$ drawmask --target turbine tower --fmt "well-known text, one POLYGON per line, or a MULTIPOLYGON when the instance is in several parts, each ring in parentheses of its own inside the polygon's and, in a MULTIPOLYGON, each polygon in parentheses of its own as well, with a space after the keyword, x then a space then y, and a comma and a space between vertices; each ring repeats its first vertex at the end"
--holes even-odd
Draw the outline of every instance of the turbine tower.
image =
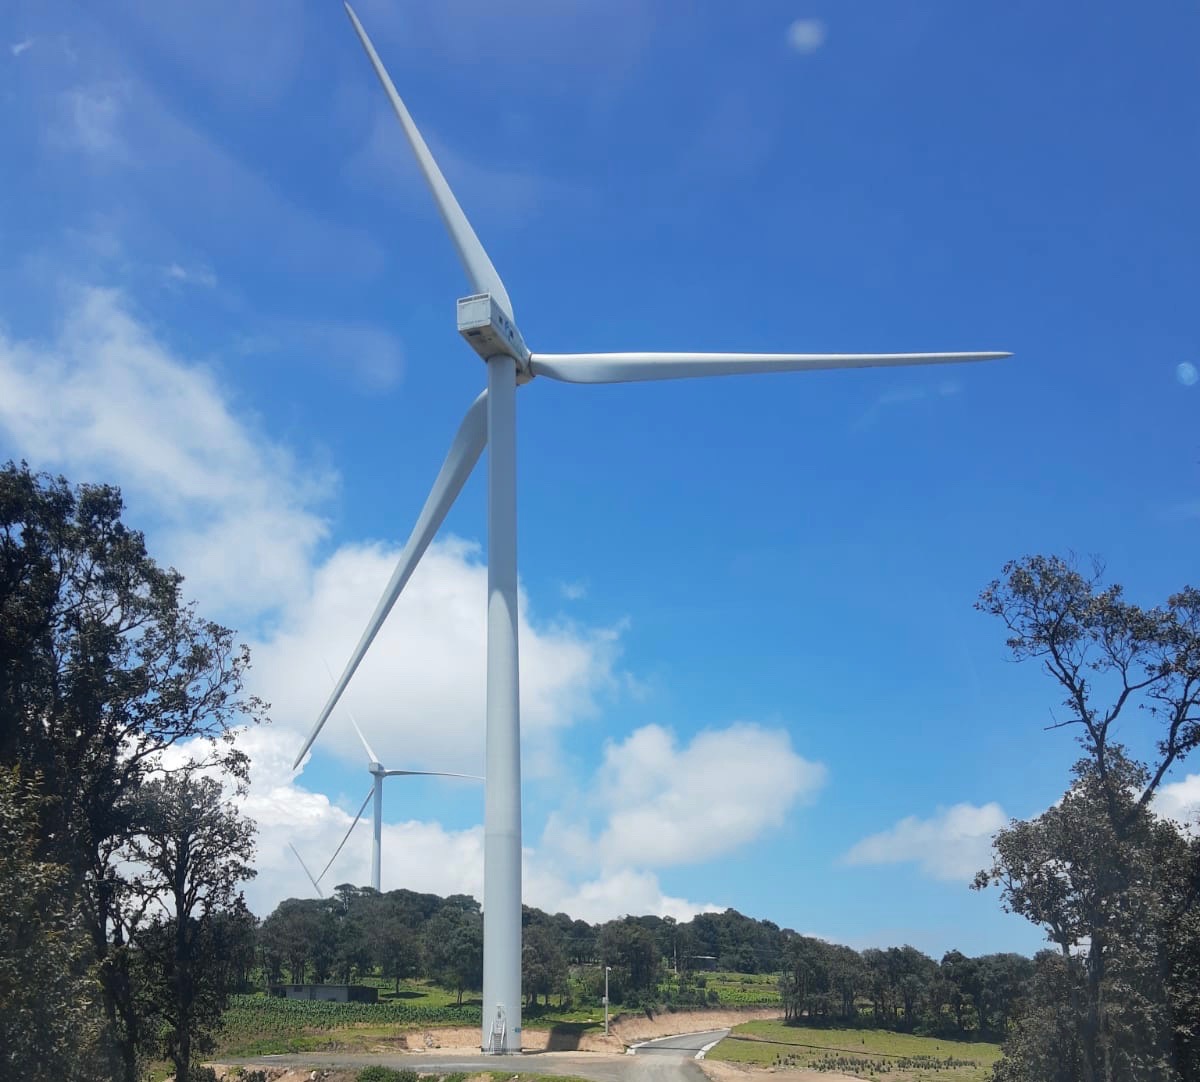
POLYGON ((488 555, 483 1022, 481 1047, 490 1053, 521 1051, 521 835, 516 526, 516 389, 540 376, 569 383, 591 384, 830 369, 983 361, 1009 356, 1000 352, 877 354, 604 353, 549 354, 529 351, 516 324, 514 309, 504 284, 453 194, 353 10, 346 4, 347 14, 400 123, 456 249, 474 293, 458 302, 458 331, 487 365, 487 388, 469 408, 389 582, 330 697, 296 759, 297 768, 338 701, 486 446, 490 444, 488 467, 488 555))

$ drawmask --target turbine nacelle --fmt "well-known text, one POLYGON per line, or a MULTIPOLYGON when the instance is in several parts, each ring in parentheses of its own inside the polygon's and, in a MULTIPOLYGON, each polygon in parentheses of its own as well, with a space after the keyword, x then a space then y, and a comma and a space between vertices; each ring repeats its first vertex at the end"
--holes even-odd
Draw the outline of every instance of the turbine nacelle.
POLYGON ((489 293, 480 293, 459 299, 457 303, 458 332, 485 362, 495 356, 512 356, 517 363, 519 382, 533 378, 529 365, 531 353, 526 346, 519 330, 496 297, 489 293))

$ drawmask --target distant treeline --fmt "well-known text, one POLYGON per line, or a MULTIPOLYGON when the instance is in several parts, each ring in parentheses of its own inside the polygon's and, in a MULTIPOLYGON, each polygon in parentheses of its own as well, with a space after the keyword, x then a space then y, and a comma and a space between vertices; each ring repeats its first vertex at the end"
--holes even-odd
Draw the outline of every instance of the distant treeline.
MULTIPOLYGON (((523 987, 531 1007, 554 996, 560 1002, 598 1003, 603 993, 603 966, 610 966, 609 995, 614 1006, 698 1006, 727 1002, 704 973, 709 970, 775 975, 779 1005, 788 1019, 847 1024, 863 1021, 901 1031, 1001 1037, 1034 972, 1034 961, 1017 954, 995 954, 972 958, 951 950, 939 962, 910 946, 859 951, 802 935, 729 909, 722 913, 704 913, 685 923, 655 916, 630 917, 598 924, 524 907, 523 987)), ((482 917, 478 901, 462 894, 445 898, 400 889, 385 894, 346 884, 324 900, 288 899, 263 921, 257 932, 256 960, 267 983, 354 982, 370 977, 396 981, 417 977, 428 979, 462 996, 481 987, 482 972, 482 917)))

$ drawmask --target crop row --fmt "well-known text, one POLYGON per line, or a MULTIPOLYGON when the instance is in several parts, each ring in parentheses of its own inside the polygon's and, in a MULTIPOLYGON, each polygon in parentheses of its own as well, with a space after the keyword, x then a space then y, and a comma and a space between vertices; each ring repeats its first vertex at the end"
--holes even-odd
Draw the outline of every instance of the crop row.
POLYGON ((247 1037, 269 1034, 279 1036, 334 1029, 359 1024, 400 1025, 479 1024, 481 1016, 479 1006, 434 1006, 391 1003, 364 1004, 295 1000, 257 995, 234 995, 224 1015, 224 1031, 227 1038, 247 1037))

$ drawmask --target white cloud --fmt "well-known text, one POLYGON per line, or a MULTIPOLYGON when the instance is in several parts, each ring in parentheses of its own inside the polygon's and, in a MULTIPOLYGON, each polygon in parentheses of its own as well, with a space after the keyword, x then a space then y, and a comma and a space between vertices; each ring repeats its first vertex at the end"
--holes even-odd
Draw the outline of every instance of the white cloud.
MULTIPOLYGON (((345 808, 303 788, 290 772, 291 745, 274 725, 240 732, 237 744, 252 760, 250 794, 236 800, 242 812, 255 822, 258 876, 246 885, 247 904, 260 916, 268 915, 285 897, 314 897, 312 885, 288 845, 294 845, 326 894, 340 883, 368 884, 370 876, 371 846, 368 810, 327 872, 321 873, 345 835, 370 784, 364 769, 362 795, 356 789, 345 808)), ((626 868, 608 870, 592 880, 565 876, 555 854, 545 848, 525 848, 523 858, 523 897, 526 904, 594 922, 632 914, 652 913, 686 920, 703 911, 719 911, 722 907, 666 895, 654 873, 626 868)), ((436 822, 403 817, 383 824, 381 843, 381 886, 384 891, 401 888, 444 895, 462 893, 483 899, 483 828, 477 825, 455 831, 436 822)), ((385 816, 417 805, 419 787, 439 786, 452 788, 454 798, 482 809, 482 789, 474 782, 395 779, 385 789, 385 816)), ((172 762, 185 760, 187 748, 173 750, 172 762)))
POLYGON ((122 297, 111 290, 80 290, 54 342, 16 342, 0 335, 0 428, 37 468, 65 469, 76 479, 111 480, 120 484, 137 522, 157 521, 155 554, 185 571, 187 593, 208 610, 234 615, 257 614, 305 591, 313 550, 326 534, 326 524, 313 508, 334 484, 330 474, 309 467, 299 469, 286 449, 258 436, 234 412, 211 372, 177 357, 128 312, 122 297))
POLYGON ((572 885, 550 869, 554 866, 539 855, 527 856, 525 866, 526 902, 551 913, 565 912, 574 918, 594 923, 621 917, 627 914, 669 916, 681 921, 691 920, 699 912, 721 912, 724 907, 708 903, 698 903, 664 894, 656 875, 648 871, 625 868, 606 873, 595 879, 572 885))
POLYGON ((1200 774, 1190 774, 1179 781, 1162 785, 1158 790, 1153 800, 1153 810, 1162 817, 1171 819, 1191 829, 1200 828, 1200 774))
POLYGON ((586 826, 562 815, 551 816, 544 840, 568 859, 597 860, 606 868, 654 868, 708 860, 728 852, 781 825, 795 801, 812 799, 826 779, 825 767, 795 754, 788 733, 741 722, 723 729, 699 732, 687 746, 679 746, 673 733, 658 725, 645 726, 606 748, 604 760, 589 791, 594 791, 606 818, 594 841, 586 826))
POLYGON ((12 56, 16 57, 33 47, 34 39, 28 38, 19 42, 13 43, 10 47, 10 51, 12 56))
MULTIPOLYGON (((357 673, 345 701, 387 766, 482 772, 486 660, 486 568, 477 545, 451 537, 430 547, 357 673)), ((343 546, 314 572, 311 589, 286 609, 274 634, 255 647, 255 684, 272 703, 274 717, 305 731, 331 687, 322 659, 339 673, 385 586, 399 553, 398 548, 367 544, 343 546)), ((597 695, 613 684, 618 632, 547 623, 533 619, 523 590, 519 598, 522 721, 527 773, 544 773, 557 731, 594 712, 597 695)), ((356 763, 363 754, 344 711, 340 710, 329 720, 316 749, 356 763)))
POLYGON ((999 803, 991 802, 981 806, 964 803, 941 809, 930 818, 906 817, 889 829, 860 840, 841 858, 845 864, 855 865, 916 863, 925 874, 940 880, 970 880, 978 870, 991 863, 991 838, 1009 822, 999 803))
POLYGON ((808 55, 816 52, 825 42, 827 36, 825 23, 818 19, 797 19, 790 24, 787 30, 787 43, 795 51, 803 55, 808 55))
POLYGON ((186 268, 178 263, 173 262, 165 270, 165 275, 170 281, 185 284, 199 285, 208 288, 214 288, 217 283, 216 275, 209 269, 203 266, 190 268, 186 268))

